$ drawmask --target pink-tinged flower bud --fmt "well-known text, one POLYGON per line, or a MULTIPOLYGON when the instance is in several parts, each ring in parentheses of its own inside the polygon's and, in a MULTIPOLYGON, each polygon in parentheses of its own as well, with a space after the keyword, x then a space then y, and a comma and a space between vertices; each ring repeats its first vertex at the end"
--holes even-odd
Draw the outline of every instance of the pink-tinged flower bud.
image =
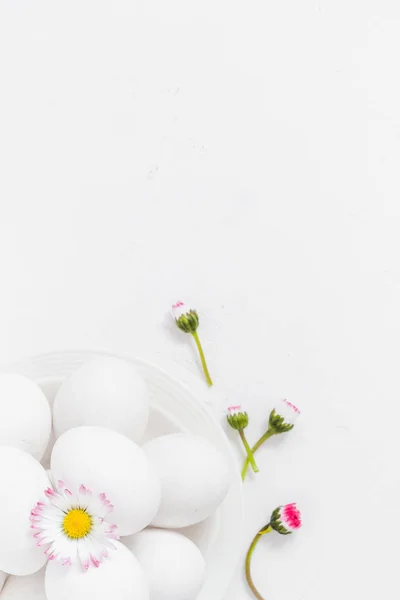
POLYGON ((199 316, 195 309, 188 309, 183 302, 179 301, 172 306, 172 315, 179 329, 186 333, 191 334, 197 346, 206 380, 209 386, 213 386, 213 383, 207 366, 206 361, 200 340, 197 331, 199 324, 199 316))
POLYGON ((274 430, 274 432, 279 434, 290 431, 294 427, 294 423, 296 419, 300 413, 299 409, 293 404, 285 399, 284 398, 271 412, 269 418, 269 423, 270 429, 274 430))
POLYGON ((252 592, 257 599, 263 600, 263 596, 259 592, 253 580, 251 572, 251 562, 253 553, 260 539, 265 535, 274 530, 280 534, 284 535, 288 535, 301 527, 301 515, 295 503, 279 506, 273 512, 269 523, 257 533, 252 542, 247 553, 245 563, 245 569, 246 579, 252 592))
POLYGON ((183 331, 187 333, 193 333, 197 330, 199 323, 199 319, 198 315, 196 311, 192 309, 188 309, 186 305, 183 302, 179 301, 172 306, 172 314, 175 321, 178 327, 183 331))
POLYGON ((244 409, 242 405, 232 405, 227 408, 226 414, 229 425, 234 429, 238 431, 243 444, 246 451, 248 461, 251 465, 254 472, 258 472, 258 468, 256 463, 251 449, 248 443, 244 430, 248 425, 249 420, 248 413, 244 409))
POLYGON ((301 513, 297 508, 296 503, 291 503, 277 508, 273 511, 270 522, 270 526, 276 531, 281 534, 286 535, 290 534, 301 527, 301 513))
POLYGON ((228 424, 234 429, 237 430, 241 430, 245 429, 248 425, 249 420, 248 417, 248 413, 244 410, 242 405, 228 406, 226 413, 228 424))

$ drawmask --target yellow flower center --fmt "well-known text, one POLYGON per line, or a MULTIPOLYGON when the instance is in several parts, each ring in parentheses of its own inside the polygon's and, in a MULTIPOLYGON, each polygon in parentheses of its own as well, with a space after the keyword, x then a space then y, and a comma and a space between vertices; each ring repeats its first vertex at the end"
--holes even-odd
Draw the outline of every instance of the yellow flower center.
POLYGON ((69 511, 66 515, 63 521, 63 531, 69 538, 74 539, 80 539, 86 537, 90 533, 92 526, 92 518, 85 510, 80 508, 76 508, 69 511))

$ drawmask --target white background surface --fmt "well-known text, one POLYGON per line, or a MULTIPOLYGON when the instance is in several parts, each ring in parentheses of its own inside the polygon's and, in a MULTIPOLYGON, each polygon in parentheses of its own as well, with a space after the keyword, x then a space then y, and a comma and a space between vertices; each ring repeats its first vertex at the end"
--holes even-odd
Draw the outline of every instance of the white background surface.
MULTIPOLYGON (((266 1, 182 0, 72 0, 67 3, 39 0, 0 0, 0 250, 1 264, 0 361, 4 363, 32 353, 67 348, 106 348, 154 359, 168 357, 200 377, 195 353, 187 338, 173 327, 167 312, 172 301, 181 298, 197 308, 201 316, 201 334, 216 386, 210 397, 219 407, 228 398, 245 400, 252 418, 248 437, 256 439, 276 398, 286 396, 303 410, 296 430, 259 452, 260 475, 246 483, 247 543, 278 504, 296 499, 304 511, 304 528, 297 536, 264 539, 254 560, 254 578, 266 597, 273 599, 397 598, 397 553, 389 551, 395 540, 396 511, 400 499, 397 431, 400 310, 399 223, 400 90, 398 74, 400 8, 391 1, 266 1)), ((250 597, 239 569, 226 598, 240 600, 250 597)))

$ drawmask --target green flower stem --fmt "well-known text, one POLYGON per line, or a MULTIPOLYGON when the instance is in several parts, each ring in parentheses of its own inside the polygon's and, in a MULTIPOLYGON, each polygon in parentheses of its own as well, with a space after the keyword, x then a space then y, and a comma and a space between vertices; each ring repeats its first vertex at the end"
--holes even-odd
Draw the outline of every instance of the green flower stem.
MULTIPOLYGON (((271 429, 268 429, 268 430, 256 443, 251 449, 252 454, 254 454, 259 448, 262 444, 275 434, 276 434, 275 430, 271 429)), ((242 473, 242 480, 244 481, 250 461, 248 457, 246 459, 243 466, 242 473)))
POLYGON ((249 445, 243 429, 238 429, 239 433, 246 451, 247 455, 247 459, 251 465, 254 472, 257 473, 259 470, 256 463, 251 449, 249 445))
POLYGON ((199 353, 202 365, 207 382, 210 387, 214 384, 213 383, 210 376, 206 362, 203 350, 198 336, 197 331, 193 331, 192 334, 197 346, 199 353))
POLYGON ((258 591, 253 581, 251 574, 251 559, 254 551, 261 537, 266 534, 272 531, 272 527, 268 524, 267 526, 257 533, 252 542, 247 553, 245 563, 245 573, 247 582, 250 588, 257 600, 265 600, 258 591))

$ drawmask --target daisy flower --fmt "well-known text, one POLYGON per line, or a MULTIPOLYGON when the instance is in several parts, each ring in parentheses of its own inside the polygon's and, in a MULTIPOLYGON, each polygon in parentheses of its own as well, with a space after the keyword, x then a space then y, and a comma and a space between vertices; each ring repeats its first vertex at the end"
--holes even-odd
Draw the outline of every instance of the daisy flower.
POLYGON ((110 522, 109 517, 113 510, 113 506, 104 493, 96 494, 82 484, 77 491, 60 480, 57 484, 47 488, 44 492, 44 501, 38 501, 31 512, 30 519, 34 537, 39 547, 46 547, 44 551, 49 560, 56 560, 66 567, 79 562, 85 571, 92 566, 97 568, 108 555, 109 550, 116 550, 113 540, 118 540, 117 525, 110 522))

